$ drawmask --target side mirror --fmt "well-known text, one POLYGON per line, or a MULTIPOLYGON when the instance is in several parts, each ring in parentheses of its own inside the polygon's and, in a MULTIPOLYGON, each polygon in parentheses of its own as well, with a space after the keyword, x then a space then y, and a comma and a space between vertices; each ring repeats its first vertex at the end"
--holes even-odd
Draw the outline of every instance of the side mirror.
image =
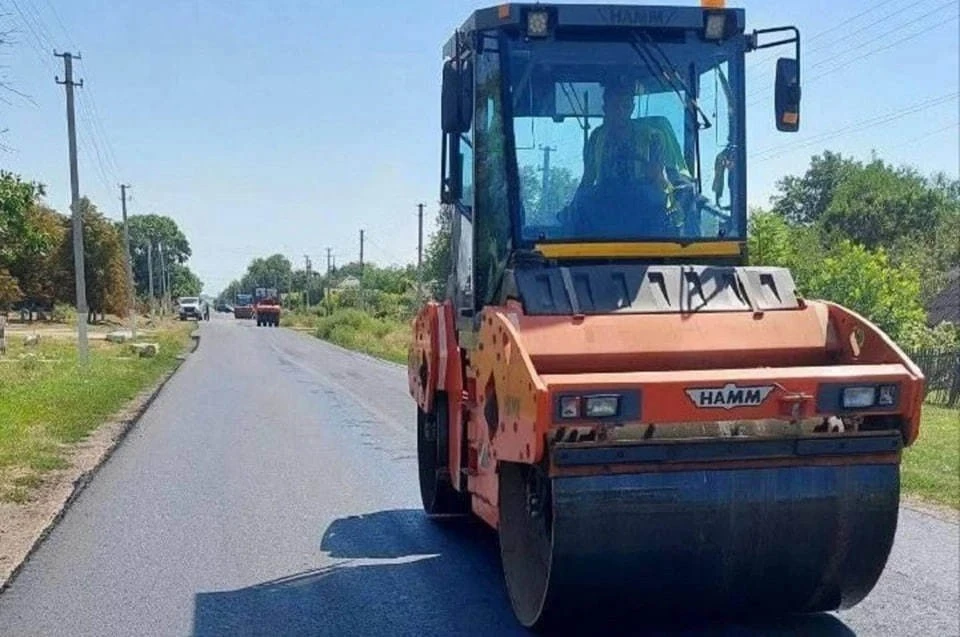
POLYGON ((453 60, 448 60, 443 64, 441 99, 441 123, 443 132, 449 134, 458 134, 468 131, 471 125, 473 108, 472 99, 472 66, 468 60, 458 64, 453 60))
POLYGON ((448 60, 443 63, 441 98, 441 125, 443 133, 459 133, 461 95, 459 70, 453 60, 448 60))
POLYGON ((789 58, 781 58, 777 60, 775 87, 775 101, 776 126, 779 131, 786 132, 796 132, 799 128, 800 102, 799 63, 797 59, 789 58))

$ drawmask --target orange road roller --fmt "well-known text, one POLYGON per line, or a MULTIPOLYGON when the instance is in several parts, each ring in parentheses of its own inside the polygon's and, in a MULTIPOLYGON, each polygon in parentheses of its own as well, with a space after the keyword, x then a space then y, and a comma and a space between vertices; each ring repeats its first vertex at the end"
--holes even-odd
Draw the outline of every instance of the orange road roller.
POLYGON ((863 316, 831 302, 802 298, 788 269, 748 265, 744 56, 761 48, 788 47, 792 55, 775 60, 774 113, 778 131, 798 131, 800 98, 800 34, 793 26, 746 31, 745 12, 714 0, 697 7, 509 4, 475 10, 444 46, 441 99, 441 212, 449 222, 450 258, 442 300, 426 302, 413 321, 408 363, 409 390, 417 406, 419 480, 424 510, 432 517, 475 515, 498 532, 506 588, 518 621, 531 629, 619 608, 634 617, 751 615, 825 611, 854 606, 870 592, 885 566, 897 526, 901 452, 917 438, 925 380, 919 369, 890 338, 863 316))

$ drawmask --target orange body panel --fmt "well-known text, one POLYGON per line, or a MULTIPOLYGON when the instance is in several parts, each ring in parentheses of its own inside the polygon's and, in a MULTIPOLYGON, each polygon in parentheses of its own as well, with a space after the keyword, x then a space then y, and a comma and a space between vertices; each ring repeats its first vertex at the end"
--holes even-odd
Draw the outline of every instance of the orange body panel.
POLYGON ((451 473, 455 476, 454 486, 459 489, 459 472, 456 468, 461 466, 461 452, 464 410, 464 388, 460 350, 454 328, 454 312, 449 302, 440 303, 430 302, 424 306, 412 322, 413 340, 408 350, 408 387, 418 406, 426 412, 432 411, 437 393, 442 392, 448 396, 448 419, 450 435, 448 466, 452 468, 451 473))
POLYGON ((678 314, 619 314, 577 317, 561 316, 519 316, 519 326, 525 346, 539 373, 570 373, 678 369, 715 369, 718 365, 728 368, 746 367, 826 364, 833 346, 829 341, 828 308, 818 304, 811 304, 801 310, 759 313, 737 312, 678 314))
MULTIPOLYGON (((763 312, 727 312, 675 314, 623 314, 560 316, 526 316, 518 302, 484 309, 474 349, 460 352, 450 304, 429 303, 415 320, 409 370, 411 394, 424 409, 431 409, 436 391, 446 391, 450 402, 450 472, 467 474, 466 487, 473 496, 473 510, 493 527, 498 525, 498 461, 537 463, 544 461, 551 434, 570 422, 558 422, 553 405, 558 393, 636 390, 643 397, 637 418, 616 424, 647 423, 668 427, 673 423, 774 420, 796 422, 802 419, 836 415, 821 412, 816 401, 821 383, 900 383, 897 406, 870 413, 902 416, 904 444, 912 444, 917 436, 923 393, 923 374, 891 340, 862 316, 829 302, 805 302, 800 309, 763 312), (766 385, 774 387, 762 404, 725 409, 696 406, 687 393, 691 389, 721 387, 728 383, 744 386, 766 385), (468 458, 461 458, 461 430, 467 434, 468 458), (461 354, 467 356, 466 378, 462 377, 461 354)), ((592 467, 571 469, 574 473, 640 470, 636 467, 592 467)), ((898 454, 884 456, 883 461, 897 462, 898 454)), ((600 424, 580 419, 576 425, 600 424)))
MULTIPOLYGON (((639 422, 665 424, 675 422, 714 421, 732 418, 731 411, 721 407, 707 408, 695 406, 685 392, 689 390, 731 382, 742 385, 774 384, 775 390, 761 406, 738 407, 734 413, 737 420, 794 419, 834 415, 818 412, 815 404, 818 386, 822 382, 853 384, 871 382, 902 383, 901 401, 911 404, 915 388, 907 369, 899 364, 882 365, 766 368, 744 369, 686 370, 655 372, 635 372, 594 374, 546 375, 542 378, 552 392, 582 390, 593 392, 623 389, 642 389, 644 403, 639 422), (799 405, 800 409, 794 413, 792 405, 799 405)), ((884 411, 870 412, 881 414, 895 414, 901 411, 900 406, 884 411)), ((543 434, 551 423, 547 421, 543 434)))

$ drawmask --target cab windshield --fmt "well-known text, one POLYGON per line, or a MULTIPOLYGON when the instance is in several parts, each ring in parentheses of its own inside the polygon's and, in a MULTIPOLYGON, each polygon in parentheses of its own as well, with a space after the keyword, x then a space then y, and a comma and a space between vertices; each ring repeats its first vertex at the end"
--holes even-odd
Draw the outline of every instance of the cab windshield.
POLYGON ((701 40, 696 34, 679 32, 671 41, 634 32, 621 41, 553 40, 508 40, 509 91, 519 191, 521 237, 524 242, 602 240, 735 240, 744 238, 745 214, 740 176, 731 168, 741 159, 742 139, 739 105, 742 74, 742 40, 720 44, 701 40))

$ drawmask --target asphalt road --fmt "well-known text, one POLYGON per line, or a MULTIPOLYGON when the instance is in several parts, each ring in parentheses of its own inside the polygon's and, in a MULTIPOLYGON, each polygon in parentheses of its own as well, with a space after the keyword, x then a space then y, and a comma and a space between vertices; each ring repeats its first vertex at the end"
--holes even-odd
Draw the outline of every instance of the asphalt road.
MULTIPOLYGON (((344 351, 298 333, 217 318, 201 326, 201 344, 0 599, 0 635, 64 635, 525 635, 515 624, 501 579, 495 536, 477 524, 439 525, 426 521, 420 512, 416 473, 413 402, 407 396, 403 369, 344 351)), ((793 619, 775 624, 658 628, 656 634, 713 635, 958 635, 959 527, 904 507, 893 552, 880 584, 860 606, 846 612, 793 619)))

